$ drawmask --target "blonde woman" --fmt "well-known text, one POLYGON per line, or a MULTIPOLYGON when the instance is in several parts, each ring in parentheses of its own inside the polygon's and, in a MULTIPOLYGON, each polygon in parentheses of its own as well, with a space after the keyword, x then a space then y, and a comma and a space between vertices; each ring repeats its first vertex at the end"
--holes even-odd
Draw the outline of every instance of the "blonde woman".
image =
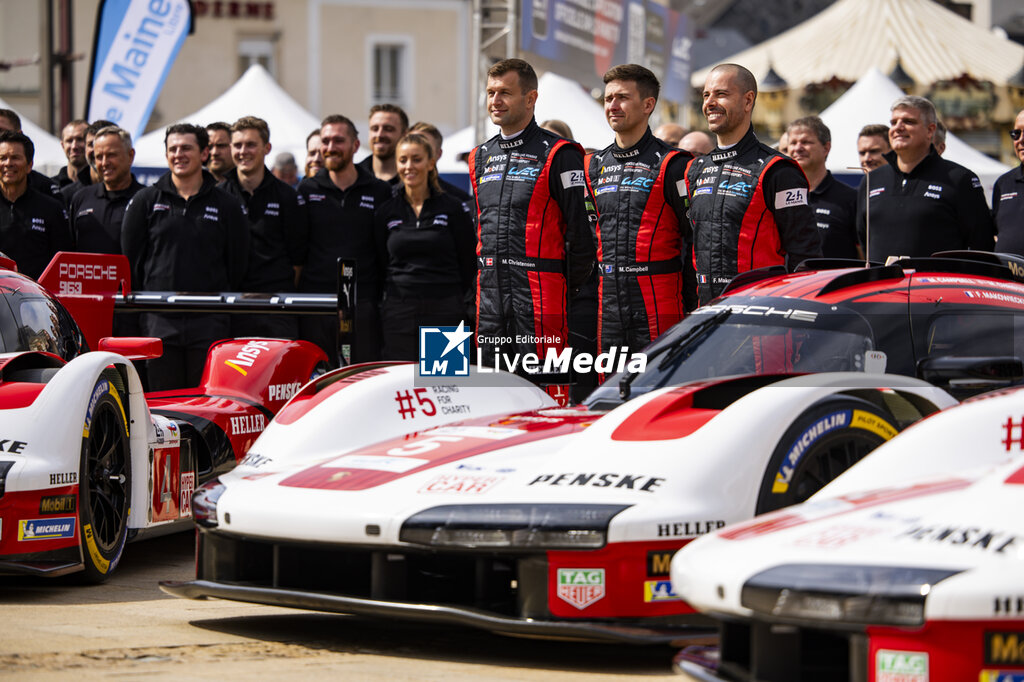
POLYGON ((396 160, 400 182, 393 197, 379 208, 375 216, 375 233, 385 290, 381 308, 383 347, 382 359, 413 360, 418 359, 418 327, 423 326, 456 326, 465 319, 465 301, 474 284, 476 272, 476 238, 469 212, 461 201, 440 189, 431 137, 417 133, 409 133, 400 140, 396 148, 396 160))

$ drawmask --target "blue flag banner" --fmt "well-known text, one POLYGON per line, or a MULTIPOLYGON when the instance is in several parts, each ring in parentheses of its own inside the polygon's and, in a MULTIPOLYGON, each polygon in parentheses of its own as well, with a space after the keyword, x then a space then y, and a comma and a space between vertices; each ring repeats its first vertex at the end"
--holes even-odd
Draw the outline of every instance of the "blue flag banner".
POLYGON ((192 12, 189 0, 102 0, 99 7, 88 99, 87 120, 108 119, 128 131, 136 138, 143 133, 163 84, 187 34, 191 31, 192 12))

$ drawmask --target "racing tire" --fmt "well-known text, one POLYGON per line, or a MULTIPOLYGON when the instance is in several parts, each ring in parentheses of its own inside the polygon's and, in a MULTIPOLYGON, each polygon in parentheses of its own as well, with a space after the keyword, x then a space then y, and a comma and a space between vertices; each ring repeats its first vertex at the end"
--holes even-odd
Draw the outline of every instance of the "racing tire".
POLYGON ((122 398, 121 381, 111 372, 104 372, 93 389, 84 421, 79 484, 79 511, 81 546, 84 567, 83 582, 96 583, 105 581, 115 569, 122 555, 127 537, 127 523, 130 511, 131 481, 131 463, 126 412, 122 398))
POLYGON ((809 407, 791 424, 778 443, 771 457, 759 490, 755 514, 761 514, 804 501, 848 469, 877 447, 895 436, 899 431, 896 421, 887 411, 866 400, 850 396, 829 396, 809 407))

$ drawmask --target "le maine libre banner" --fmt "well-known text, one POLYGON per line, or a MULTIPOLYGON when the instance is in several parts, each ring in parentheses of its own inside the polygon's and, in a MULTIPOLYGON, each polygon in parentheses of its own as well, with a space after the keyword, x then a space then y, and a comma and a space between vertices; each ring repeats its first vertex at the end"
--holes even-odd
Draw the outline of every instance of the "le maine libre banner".
POLYGON ((687 102, 689 90, 691 38, 689 23, 685 16, 653 0, 522 0, 522 15, 520 31, 521 49, 558 65, 557 72, 591 86, 600 87, 604 73, 615 64, 636 63, 645 66, 655 73, 661 82, 663 99, 679 103, 687 102))
POLYGON ((88 99, 87 120, 107 119, 128 131, 135 138, 141 136, 169 71, 186 37, 192 31, 192 9, 188 0, 101 0, 98 11, 88 99))

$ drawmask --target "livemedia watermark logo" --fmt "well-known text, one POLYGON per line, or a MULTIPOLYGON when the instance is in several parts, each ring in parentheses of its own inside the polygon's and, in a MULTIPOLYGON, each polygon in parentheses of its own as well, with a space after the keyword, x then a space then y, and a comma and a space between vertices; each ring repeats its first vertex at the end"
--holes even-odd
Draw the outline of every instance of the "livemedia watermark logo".
POLYGON ((613 347, 601 353, 574 352, 573 348, 561 345, 556 337, 526 337, 522 336, 494 338, 481 337, 478 341, 493 351, 485 354, 481 348, 476 349, 475 358, 470 351, 470 339, 473 335, 463 321, 456 327, 420 327, 419 362, 418 376, 439 378, 468 377, 472 366, 477 375, 505 372, 530 376, 582 374, 594 372, 609 374, 620 372, 641 373, 646 370, 647 355, 640 352, 630 353, 626 347, 613 347), (544 348, 543 352, 520 352, 525 348, 544 348))

